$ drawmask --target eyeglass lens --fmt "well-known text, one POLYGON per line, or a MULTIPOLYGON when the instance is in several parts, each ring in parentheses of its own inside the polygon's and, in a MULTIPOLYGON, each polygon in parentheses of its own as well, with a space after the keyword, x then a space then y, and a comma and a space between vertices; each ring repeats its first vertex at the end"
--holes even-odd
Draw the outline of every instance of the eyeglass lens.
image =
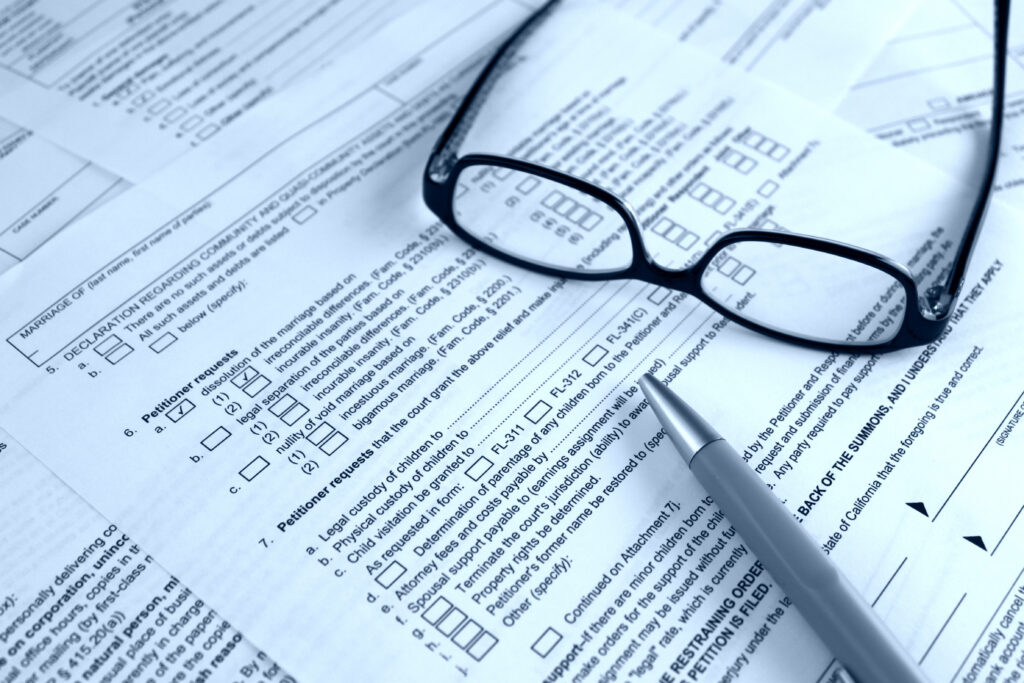
POLYGON ((559 269, 597 272, 620 271, 630 266, 633 256, 627 228, 623 219, 615 209, 590 195, 547 178, 499 166, 474 165, 464 168, 458 176, 453 205, 456 220, 463 229, 508 254, 533 263, 559 269))

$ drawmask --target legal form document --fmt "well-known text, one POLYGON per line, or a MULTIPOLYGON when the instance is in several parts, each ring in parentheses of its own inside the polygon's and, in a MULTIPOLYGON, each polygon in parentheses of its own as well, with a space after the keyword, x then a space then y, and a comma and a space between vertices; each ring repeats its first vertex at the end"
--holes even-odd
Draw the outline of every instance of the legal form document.
MULTIPOLYGON (((475 253, 430 217, 418 195, 426 153, 479 62, 474 55, 502 34, 519 5, 501 3, 456 19, 439 12, 410 39, 413 58, 393 54, 387 33, 368 46, 371 65, 346 85, 344 104, 299 127, 274 100, 161 174, 84 217, 0 281, 0 295, 13 303, 2 315, 0 422, 24 445, 300 680, 401 680, 820 680, 831 672, 828 655, 678 459, 634 385, 645 370, 669 382, 729 438, 843 568, 932 677, 973 680, 1021 669, 1021 510, 1007 483, 1020 475, 1021 389, 1013 372, 1021 317, 1007 313, 1021 284, 1016 213, 994 205, 950 332, 933 345, 886 356, 846 356, 796 349, 745 332, 677 293, 633 282, 581 283, 531 275, 475 253), (268 152, 251 149, 254 130, 262 131, 268 152)), ((592 177, 628 197, 645 224, 649 247, 667 262, 685 263, 720 231, 748 227, 840 236, 903 257, 922 278, 942 267, 970 196, 944 176, 773 88, 616 15, 565 8, 541 32, 481 120, 477 148, 511 152, 592 177)), ((496 177, 481 179, 507 200, 528 193, 496 177)), ((881 300, 863 324, 884 326, 890 311, 881 300)), ((745 281, 756 298, 756 272, 745 281)))
POLYGON ((54 680, 119 681, 163 679, 287 683, 293 680, 265 654, 256 649, 204 602, 159 565, 113 523, 107 521, 6 434, 0 430, 0 496, 6 502, 0 524, 5 556, 0 568, 0 648, 0 669, 5 681, 54 680))
MULTIPOLYGON (((203 144, 274 93, 316 71, 419 3, 409 0, 367 2, 312 0, 249 3, 238 0, 183 0, 131 3, 120 0, 103 0, 83 6, 54 0, 26 3, 14 0, 0 6, 0 114, 37 132, 74 153, 136 183, 192 147, 203 144)), ((672 32, 675 36, 745 65, 831 107, 913 5, 913 0, 874 0, 856 3, 781 3, 776 0, 691 1, 674 8, 630 0, 614 0, 672 32), (826 58, 818 57, 826 45, 831 47, 826 58)), ((369 67, 360 57, 350 62, 357 71, 369 67)), ((540 4, 537 0, 519 3, 524 12, 540 4)))
MULTIPOLYGON (((835 112, 878 137, 966 180, 977 178, 984 160, 979 146, 986 136, 991 114, 991 99, 993 84, 993 4, 982 0, 943 0, 922 4, 840 103, 835 112)), ((1024 41, 1024 26, 1017 16, 1011 20, 1002 154, 995 187, 999 199, 1019 208, 1024 207, 1024 167, 1021 152, 1024 147, 1024 129, 1020 124, 1024 103, 1024 75, 1019 52, 1024 41)))
POLYGON ((4 187, 4 202, 0 203, 0 272, 28 257, 39 246, 72 221, 121 192, 128 186, 117 177, 101 168, 68 152, 28 130, 0 119, 0 187, 4 187))

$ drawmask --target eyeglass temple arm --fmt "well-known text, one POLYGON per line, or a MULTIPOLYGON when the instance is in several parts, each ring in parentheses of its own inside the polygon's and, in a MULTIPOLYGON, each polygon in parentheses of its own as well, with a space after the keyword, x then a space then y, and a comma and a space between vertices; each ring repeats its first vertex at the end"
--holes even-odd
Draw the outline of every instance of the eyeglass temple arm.
POLYGON ((447 179, 455 163, 459 146, 465 138, 485 99, 488 92, 496 81, 507 58, 512 52, 512 48, 524 41, 557 4, 561 0, 548 0, 511 34, 491 58, 476 79, 435 146, 427 166, 427 177, 436 182, 441 182, 447 179))
POLYGON ((1005 80, 1007 58, 1010 0, 995 0, 996 19, 994 41, 995 45, 992 113, 985 169, 977 198, 966 229, 959 245, 955 261, 944 285, 932 287, 925 294, 925 303, 930 313, 940 318, 948 314, 961 289, 976 239, 982 227, 992 191, 998 162, 1004 114, 1005 80))

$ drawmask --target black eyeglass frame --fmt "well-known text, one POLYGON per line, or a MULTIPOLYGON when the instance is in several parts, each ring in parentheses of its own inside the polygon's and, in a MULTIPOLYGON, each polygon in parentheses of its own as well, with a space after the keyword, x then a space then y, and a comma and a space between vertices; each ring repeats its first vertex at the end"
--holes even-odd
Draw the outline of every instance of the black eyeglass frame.
POLYGON ((508 263, 551 276, 582 280, 635 279, 690 294, 725 317, 749 329, 783 341, 830 351, 876 353, 926 344, 938 338, 949 323, 986 212, 994 181, 1002 130, 1010 0, 995 0, 995 49, 992 115, 984 174, 970 217, 945 284, 929 288, 922 296, 909 268, 881 254, 848 244, 798 233, 757 230, 734 230, 721 235, 694 264, 676 271, 657 264, 645 248, 639 223, 629 203, 613 193, 589 181, 543 165, 503 155, 483 154, 457 155, 457 147, 469 129, 488 90, 497 81, 504 58, 511 53, 511 48, 525 39, 561 0, 550 0, 523 23, 499 48, 480 73, 433 149, 423 174, 424 203, 458 236, 476 248, 508 263), (906 297, 905 311, 900 328, 893 337, 882 343, 839 342, 791 334, 753 322, 723 305, 703 291, 701 280, 703 273, 723 250, 736 243, 752 241, 788 245, 817 251, 859 262, 888 274, 902 286, 906 297), (499 167, 532 174, 567 186, 597 199, 616 211, 626 226, 632 248, 632 262, 626 268, 609 271, 588 271, 559 268, 525 259, 499 249, 460 226, 453 209, 461 171, 474 166, 499 167))

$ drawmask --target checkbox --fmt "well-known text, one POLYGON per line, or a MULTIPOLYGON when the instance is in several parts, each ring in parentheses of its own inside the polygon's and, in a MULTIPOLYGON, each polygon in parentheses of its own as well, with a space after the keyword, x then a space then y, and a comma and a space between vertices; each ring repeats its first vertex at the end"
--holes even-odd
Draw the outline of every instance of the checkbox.
POLYGON ((296 222, 302 224, 314 216, 318 212, 312 207, 306 206, 295 214, 293 218, 296 222))
POLYGON ((773 160, 777 161, 781 161, 788 155, 790 150, 785 146, 780 144, 776 144, 774 148, 770 151, 769 155, 773 160))
POLYGON ((201 441, 201 445, 207 450, 211 452, 229 438, 231 434, 227 429, 222 426, 220 426, 201 441))
POLYGON ((310 433, 306 437, 306 439, 315 445, 319 446, 328 439, 329 436, 335 431, 333 427, 325 422, 319 425, 310 433))
POLYGON ((698 242, 698 237, 694 232, 687 231, 682 237, 676 240, 676 244, 686 250, 690 249, 698 242))
POLYGON ((709 186, 703 183, 699 183, 690 190, 690 196, 698 201, 702 201, 712 190, 709 186))
POLYGON ((714 242, 723 234, 721 230, 715 230, 705 241, 705 245, 710 245, 714 242))
POLYGON ((531 409, 526 412, 525 416, 531 423, 536 424, 542 420, 552 409, 553 406, 542 400, 536 403, 531 409))
POLYGON ((676 224, 667 218, 661 217, 650 230, 655 234, 661 236, 663 236, 671 230, 676 224))
POLYGON ((542 206, 553 210, 565 197, 561 192, 554 190, 542 200, 542 206))
POLYGON ((257 456, 244 467, 239 473, 246 481, 251 481, 269 466, 269 462, 261 456, 257 456))
POLYGON ((474 641, 483 631, 482 627, 478 623, 469 618, 462 626, 450 639, 461 648, 465 649, 471 645, 474 641))
POLYGON ((176 423, 189 413, 195 408, 195 404, 191 400, 186 398, 168 411, 167 416, 170 421, 176 423))
POLYGON ((758 189, 757 191, 760 196, 767 198, 771 197, 779 187, 778 183, 770 180, 764 182, 758 189))
POLYGON ((661 287, 656 287, 651 292, 647 297, 647 298, 652 304, 659 305, 663 303, 668 297, 670 292, 667 288, 661 287))
POLYGON ((407 572, 407 568, 398 561, 393 561, 375 577, 375 581, 385 589, 389 588, 407 572))
POLYGON ((159 100, 149 107, 148 112, 152 114, 159 114, 165 110, 171 105, 171 101, 164 99, 159 100))
POLYGON ((930 124, 927 120, 922 118, 919 118, 908 121, 908 126, 912 131, 919 132, 930 128, 930 124))
POLYGON ((485 456, 480 456, 466 471, 466 475, 474 481, 479 481, 491 468, 494 463, 485 456))
POLYGON ((498 639, 489 632, 484 631, 473 643, 466 652, 476 660, 480 662, 498 642, 498 639))
POLYGON ((194 116, 187 118, 180 126, 183 131, 190 131, 198 126, 203 120, 201 116, 195 115, 194 116))
POLYGON ((510 176, 513 171, 506 167, 497 167, 493 169, 493 174, 497 179, 503 180, 510 176))
POLYGON ((134 348, 125 343, 116 347, 104 357, 112 364, 116 364, 132 353, 134 348))
POLYGON ((117 335, 112 335, 95 346, 94 351, 104 357, 123 342, 117 335))
POLYGON ((531 646, 531 650, 541 657, 544 658, 556 647, 563 637, 559 632, 549 626, 536 641, 531 646))
POLYGON ((261 375, 248 384, 243 388, 243 392, 250 397, 254 397, 256 396, 271 384, 270 380, 264 376, 261 375))
POLYGON ((196 135, 198 139, 204 140, 209 138, 219 130, 219 126, 214 124, 209 125, 204 127, 198 131, 196 135))
POLYGON ((309 411, 304 405, 300 403, 290 394, 285 394, 269 408, 270 413, 280 419, 287 425, 293 425, 309 411))
POLYGON ((176 107, 168 112, 164 117, 164 120, 169 123, 172 123, 182 118, 187 112, 186 108, 180 107, 176 107))
POLYGON ((526 195, 530 194, 536 187, 540 185, 540 181, 536 178, 528 175, 517 187, 517 189, 521 194, 526 195))
POLYGON ((602 219, 601 215, 595 212, 590 212, 584 220, 580 224, 584 229, 590 231, 600 223, 602 219))
POLYGON ((172 332, 166 332, 149 345, 152 350, 157 353, 160 353, 179 339, 172 332))
POLYGON ((748 266, 744 265, 735 272, 732 276, 732 279, 736 282, 743 285, 747 284, 756 271, 748 266))
POLYGON ((738 260, 733 257, 728 257, 726 260, 717 266, 717 270, 726 276, 731 276, 738 269, 741 264, 738 260))
POLYGON ((942 110, 950 108, 951 104, 947 98, 943 97, 936 98, 928 99, 927 103, 930 108, 934 110, 942 110))
POLYGON ((347 436, 339 431, 334 431, 324 442, 320 444, 319 449, 327 455, 334 455, 335 452, 349 440, 347 436))
POLYGON ((439 596, 428 608, 423 614, 423 619, 433 626, 441 621, 444 617, 453 607, 452 603, 443 597, 439 596))
POLYGON ((736 202, 731 198, 722 196, 713 207, 716 212, 723 215, 733 208, 736 202))
POLYGON ((258 370, 249 366, 247 366, 239 373, 231 379, 231 383, 238 388, 242 388, 255 379, 261 376, 258 370))
POLYGON ((466 614, 454 606, 435 626, 443 635, 448 636, 454 633, 459 626, 466 620, 466 614))
POLYGON ((756 167, 757 163, 752 159, 746 156, 736 167, 737 170, 746 175, 750 173, 756 167))
POLYGON ((583 356, 583 361, 593 368, 595 366, 602 361, 604 357, 608 354, 608 350, 604 347, 600 345, 596 345, 583 356))

